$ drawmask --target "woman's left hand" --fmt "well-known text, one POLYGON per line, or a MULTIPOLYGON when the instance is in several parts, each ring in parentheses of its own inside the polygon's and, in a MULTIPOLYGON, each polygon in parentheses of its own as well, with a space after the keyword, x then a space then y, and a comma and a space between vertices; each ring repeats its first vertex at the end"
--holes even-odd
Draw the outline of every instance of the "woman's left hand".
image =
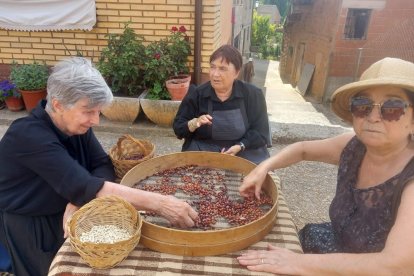
POLYGON ((239 145, 233 145, 233 146, 227 149, 223 148, 221 151, 221 153, 228 154, 235 156, 237 153, 241 151, 241 146, 239 145))
POLYGON ((66 207, 63 217, 63 224, 64 234, 64 238, 67 238, 68 234, 67 227, 66 223, 68 220, 73 214, 75 212, 80 208, 76 206, 69 202, 66 207))
POLYGON ((248 270, 255 271, 266 272, 282 274, 289 275, 299 275, 298 268, 300 264, 300 257, 302 254, 295 253, 287 249, 283 248, 276 247, 268 244, 268 250, 261 250, 249 251, 241 255, 237 259, 241 265, 246 266, 248 270))

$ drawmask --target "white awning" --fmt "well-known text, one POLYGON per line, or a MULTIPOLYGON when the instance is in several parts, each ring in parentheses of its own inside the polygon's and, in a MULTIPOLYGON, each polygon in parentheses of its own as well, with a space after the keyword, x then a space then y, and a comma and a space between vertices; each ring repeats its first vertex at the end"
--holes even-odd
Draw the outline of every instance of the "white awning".
POLYGON ((47 31, 70 30, 91 30, 96 23, 96 9, 94 0, 0 0, 0 28, 11 30, 26 31, 47 31))

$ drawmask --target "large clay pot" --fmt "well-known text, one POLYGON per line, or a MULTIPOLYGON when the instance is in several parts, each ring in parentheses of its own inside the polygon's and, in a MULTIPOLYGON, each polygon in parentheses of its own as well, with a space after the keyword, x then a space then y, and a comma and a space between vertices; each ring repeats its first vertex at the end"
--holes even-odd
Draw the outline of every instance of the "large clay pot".
POLYGON ((184 97, 188 91, 191 79, 191 75, 178 75, 176 76, 170 77, 166 82, 166 87, 168 91, 170 94, 172 100, 176 100, 181 101, 184 97))
MULTIPOLYGON (((140 99, 140 103, 143 111, 149 120, 158 125, 163 126, 172 126, 175 117, 179 107, 182 101, 164 100, 158 100, 146 99, 144 95, 144 97, 140 99)), ((145 95, 148 93, 145 91, 145 95)))
POLYGON ((140 97, 114 97, 114 98, 110 106, 107 107, 102 110, 102 114, 108 119, 112 121, 128 122, 133 123, 138 116, 140 111, 140 97))
POLYGON ((46 98, 47 93, 46 89, 41 89, 43 90, 19 90, 21 94, 27 111, 30 112, 31 112, 32 109, 35 108, 39 101, 46 98))
POLYGON ((17 97, 11 96, 12 97, 7 97, 5 100, 6 105, 8 109, 9 110, 14 112, 19 111, 24 109, 24 103, 21 97, 17 97))

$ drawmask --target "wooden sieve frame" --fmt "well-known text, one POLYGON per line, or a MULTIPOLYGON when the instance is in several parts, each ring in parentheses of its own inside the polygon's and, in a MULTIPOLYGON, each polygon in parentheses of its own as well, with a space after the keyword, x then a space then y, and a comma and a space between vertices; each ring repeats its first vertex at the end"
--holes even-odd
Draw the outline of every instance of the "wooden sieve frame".
MULTIPOLYGON (((263 239, 271 230, 276 220, 278 205, 278 192, 276 184, 270 175, 267 175, 263 184, 262 188, 273 200, 274 204, 270 210, 262 217, 250 223, 241 226, 218 230, 192 231, 163 227, 143 220, 140 243, 149 248, 156 251, 178 255, 191 256, 204 256, 224 254, 240 250, 245 248, 263 239)), ((137 165, 128 172, 121 180, 121 184, 131 187, 136 183, 163 170, 189 165, 194 165, 229 170, 246 175, 257 166, 254 163, 242 158, 230 155, 212 152, 180 152, 152 158, 137 165)))

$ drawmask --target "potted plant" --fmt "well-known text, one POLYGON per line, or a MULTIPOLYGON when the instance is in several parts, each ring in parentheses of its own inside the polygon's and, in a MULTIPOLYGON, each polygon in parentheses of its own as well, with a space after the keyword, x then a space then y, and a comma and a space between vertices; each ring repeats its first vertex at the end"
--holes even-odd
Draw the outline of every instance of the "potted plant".
POLYGON ((166 81, 166 86, 171 96, 172 100, 182 100, 189 88, 191 77, 188 73, 187 60, 188 56, 191 52, 191 48, 189 42, 189 38, 186 33, 186 29, 183 25, 178 28, 174 26, 171 30, 171 34, 168 39, 169 49, 170 54, 174 59, 173 73, 166 81))
POLYGON ((191 81, 187 64, 188 57, 191 53, 191 49, 188 35, 186 34, 186 30, 185 26, 181 26, 178 28, 174 26, 171 30, 171 34, 168 38, 168 50, 171 57, 173 57, 174 61, 172 69, 173 69, 173 74, 168 79, 174 79, 174 78, 182 80, 182 79, 186 78, 191 81))
POLYGON ((145 48, 143 43, 144 39, 142 36, 136 34, 133 29, 128 26, 126 22, 122 34, 111 34, 107 35, 108 39, 108 46, 103 49, 99 60, 97 64, 98 69, 106 80, 112 91, 115 97, 113 103, 109 107, 102 110, 104 116, 111 120, 133 122, 138 116, 140 109, 139 97, 144 90, 144 83, 143 76, 145 72, 143 66, 144 62, 145 48))
POLYGON ((188 89, 191 79, 187 65, 188 56, 191 52, 191 48, 189 42, 189 38, 186 33, 186 29, 183 25, 179 28, 173 26, 171 29, 171 35, 158 41, 152 42, 146 49, 145 75, 144 79, 148 92, 148 98, 153 99, 164 99, 181 100, 185 95, 188 89), (176 91, 180 86, 184 91, 176 91), (177 92, 181 95, 174 94, 177 92), (172 89, 169 89, 171 85, 172 89))
POLYGON ((181 26, 180 28, 172 27, 170 36, 160 40, 150 43, 145 50, 146 58, 144 66, 145 70, 144 80, 146 89, 145 96, 140 99, 141 106, 148 119, 159 125, 168 126, 172 125, 173 120, 177 112, 181 100, 187 91, 190 83, 190 77, 188 74, 187 59, 191 50, 185 27, 181 26), (185 73, 185 81, 180 80, 179 86, 183 86, 185 91, 180 93, 182 97, 178 97, 172 93, 178 89, 173 89, 170 93, 167 85, 176 83, 177 81, 172 79, 172 75, 181 79, 185 73))
POLYGON ((4 80, 0 82, 0 99, 4 101, 7 107, 10 111, 19 111, 23 109, 24 109, 24 104, 20 94, 16 88, 16 85, 12 83, 8 80, 4 80))
POLYGON ((26 108, 29 112, 35 107, 40 100, 46 98, 46 90, 47 82, 49 74, 49 70, 46 64, 40 64, 35 61, 33 64, 26 64, 18 65, 17 63, 13 63, 11 70, 10 78, 17 88, 21 94, 26 108))

